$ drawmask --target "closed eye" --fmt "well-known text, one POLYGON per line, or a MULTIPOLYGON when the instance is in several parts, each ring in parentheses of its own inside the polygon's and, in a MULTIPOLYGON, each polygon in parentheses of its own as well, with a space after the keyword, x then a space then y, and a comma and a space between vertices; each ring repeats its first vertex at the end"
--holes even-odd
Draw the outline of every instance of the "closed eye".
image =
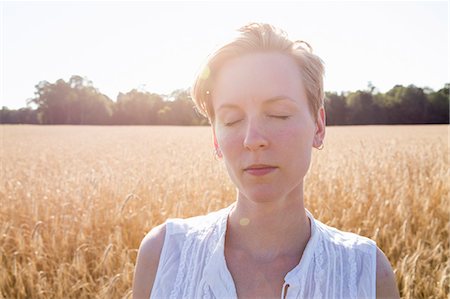
POLYGON ((278 119, 282 119, 285 120, 289 118, 291 116, 277 115, 270 115, 268 116, 274 118, 278 119))
POLYGON ((242 120, 235 120, 237 121, 229 122, 225 123, 225 126, 231 126, 241 121, 242 120))

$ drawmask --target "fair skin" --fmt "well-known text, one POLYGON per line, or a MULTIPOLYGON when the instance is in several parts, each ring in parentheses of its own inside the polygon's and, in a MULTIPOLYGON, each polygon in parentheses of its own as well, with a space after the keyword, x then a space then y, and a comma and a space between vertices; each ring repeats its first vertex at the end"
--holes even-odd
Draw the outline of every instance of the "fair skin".
POLYGON ((308 108, 306 96, 300 82, 299 70, 288 56, 278 54, 253 54, 234 59, 227 63, 218 74, 213 95, 215 144, 222 154, 228 173, 239 191, 236 207, 230 214, 225 244, 225 254, 227 265, 234 280, 238 298, 279 297, 285 276, 299 261, 310 235, 310 228, 303 204, 303 179, 309 168, 312 147, 320 145, 325 133, 324 114, 322 108, 317 126, 308 108), (272 171, 263 175, 255 175, 252 168, 258 168, 263 165, 268 165, 272 171), (248 225, 242 226, 239 221, 244 218, 248 220, 248 225), (258 275, 248 275, 248 273, 258 273, 258 275))
MULTIPOLYGON (((309 110, 301 73, 293 59, 281 53, 252 53, 233 59, 223 65, 216 77, 212 96, 215 116, 213 124, 214 143, 227 168, 230 177, 238 189, 238 201, 229 216, 225 240, 225 260, 234 281, 238 298, 280 298, 285 275, 299 263, 310 236, 310 224, 305 212, 303 194, 303 180, 309 168, 312 148, 321 146, 325 133, 325 113, 322 107, 315 118, 309 110)), ((133 298, 149 298, 158 265, 160 252, 164 241, 165 227, 161 225, 154 229, 143 241, 139 250, 133 287, 133 298)), ((377 298, 399 298, 394 276, 389 261, 378 248, 377 259, 377 298)))

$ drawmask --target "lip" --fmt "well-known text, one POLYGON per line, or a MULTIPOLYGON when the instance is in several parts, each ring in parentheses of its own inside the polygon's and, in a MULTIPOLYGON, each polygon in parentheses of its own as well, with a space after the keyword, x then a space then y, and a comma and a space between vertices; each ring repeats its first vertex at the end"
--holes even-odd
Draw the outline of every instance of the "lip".
POLYGON ((272 172, 276 170, 278 167, 270 165, 262 164, 256 164, 248 166, 244 170, 244 172, 254 176, 263 176, 272 172))

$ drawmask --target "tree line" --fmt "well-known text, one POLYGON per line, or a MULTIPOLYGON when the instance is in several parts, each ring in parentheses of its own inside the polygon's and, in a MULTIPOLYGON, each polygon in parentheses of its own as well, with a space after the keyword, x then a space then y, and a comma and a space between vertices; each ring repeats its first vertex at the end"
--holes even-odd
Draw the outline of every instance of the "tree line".
MULTIPOLYGON (((36 110, 29 107, 11 110, 3 106, 0 112, 0 124, 53 124, 84 125, 205 125, 209 122, 196 111, 187 89, 174 90, 170 95, 162 95, 141 90, 134 89, 126 93, 119 93, 115 102, 105 95, 99 92, 87 78, 75 75, 67 81, 60 79, 53 83, 42 81, 37 84, 34 98, 27 100, 27 106, 36 105, 36 110)), ((397 85, 385 93, 381 93, 369 82, 367 89, 344 93, 326 92, 325 105, 327 125, 358 125, 381 124, 449 124, 449 94, 450 82, 437 91, 427 88, 422 88, 411 85, 407 86, 397 85)))

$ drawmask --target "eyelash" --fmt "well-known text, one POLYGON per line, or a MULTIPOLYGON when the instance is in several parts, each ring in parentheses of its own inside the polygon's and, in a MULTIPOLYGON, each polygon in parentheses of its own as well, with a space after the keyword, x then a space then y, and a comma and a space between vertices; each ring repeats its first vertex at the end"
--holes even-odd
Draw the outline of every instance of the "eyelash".
POLYGON ((237 120, 237 121, 226 123, 225 122, 225 126, 229 127, 239 122, 241 120, 237 120))
POLYGON ((269 117, 280 119, 281 119, 285 120, 289 118, 291 116, 283 116, 273 115, 269 115, 269 117))
MULTIPOLYGON (((291 117, 289 116, 284 116, 272 115, 268 115, 269 117, 277 119, 285 120, 291 117)), ((241 121, 242 120, 237 120, 237 121, 226 123, 225 122, 225 126, 229 127, 241 121)))

